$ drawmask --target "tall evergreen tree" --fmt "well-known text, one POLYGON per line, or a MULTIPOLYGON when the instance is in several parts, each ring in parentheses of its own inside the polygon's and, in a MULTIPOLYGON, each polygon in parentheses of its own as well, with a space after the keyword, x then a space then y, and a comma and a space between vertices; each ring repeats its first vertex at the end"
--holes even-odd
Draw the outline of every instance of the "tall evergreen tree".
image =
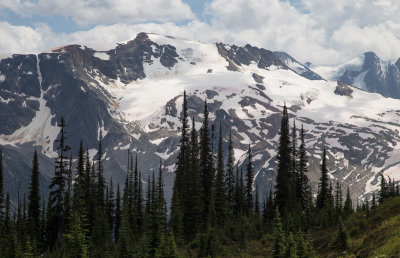
POLYGON ((277 258, 285 257, 286 249, 285 238, 282 224, 278 206, 276 206, 274 218, 273 227, 273 235, 274 239, 273 250, 273 257, 279 257, 277 258))
POLYGON ((302 124, 300 135, 300 144, 298 154, 299 158, 298 163, 298 175, 297 186, 296 191, 297 189, 297 195, 300 200, 303 211, 305 210, 307 205, 308 191, 309 191, 310 185, 309 179, 307 175, 308 169, 308 159, 306 150, 305 135, 304 129, 302 124))
POLYGON ((344 204, 343 211, 344 216, 346 217, 352 214, 353 213, 353 209, 351 197, 350 192, 349 186, 347 186, 347 190, 346 197, 344 204))
POLYGON ((29 190, 30 188, 28 199, 29 200, 28 211, 29 229, 30 233, 31 241, 37 244, 41 240, 40 233, 40 228, 41 224, 40 217, 41 212, 40 211, 40 196, 39 173, 40 175, 39 168, 39 164, 38 160, 37 151, 35 150, 33 159, 32 164, 32 172, 30 185, 29 190))
POLYGON ((181 137, 179 147, 178 160, 177 160, 173 190, 173 197, 171 203, 171 225, 176 238, 178 243, 181 241, 184 228, 183 222, 184 214, 188 212, 187 205, 185 201, 185 195, 188 190, 188 186, 189 182, 184 178, 188 178, 189 171, 191 158, 190 157, 190 145, 189 132, 188 113, 186 91, 184 91, 183 98, 183 102, 181 118, 182 123, 181 132, 181 137))
POLYGON ((224 227, 224 222, 226 218, 226 215, 228 211, 225 185, 224 182, 224 169, 222 144, 223 142, 222 137, 222 133, 221 122, 220 124, 219 133, 217 161, 217 167, 214 190, 215 194, 215 204, 216 222, 219 227, 224 227))
POLYGON ((292 195, 293 187, 293 178, 291 172, 291 153, 291 143, 289 135, 289 127, 288 114, 286 105, 284 105, 282 116, 277 157, 278 165, 276 178, 275 193, 275 199, 274 203, 279 207, 281 216, 285 216, 289 213, 291 208, 290 206, 291 202, 289 200, 292 195))
POLYGON ((383 174, 381 174, 380 193, 379 191, 379 203, 383 203, 384 199, 387 199, 385 198, 389 197, 389 187, 387 182, 383 174))
POLYGON ((192 119, 192 127, 190 145, 190 168, 185 179, 188 182, 186 190, 185 199, 184 219, 185 237, 186 241, 191 241, 199 231, 202 220, 203 209, 202 194, 202 183, 200 177, 199 149, 197 132, 195 128, 194 116, 192 119))
POLYGON ((252 154, 250 146, 250 144, 249 143, 248 154, 247 170, 246 177, 246 184, 247 182, 246 189, 246 205, 247 211, 252 211, 253 209, 253 195, 252 197, 254 178, 253 173, 252 154))
POLYGON ((326 162, 326 151, 324 148, 322 156, 321 175, 319 187, 319 192, 317 196, 317 200, 316 205, 317 209, 321 209, 325 207, 328 203, 330 201, 329 198, 329 183, 328 172, 326 162))
POLYGON ((339 215, 340 217, 342 212, 343 206, 343 200, 341 186, 339 182, 336 183, 335 198, 335 209, 337 218, 339 218, 339 215))
POLYGON ((234 195, 235 187, 234 182, 235 184, 234 173, 234 163, 235 161, 233 147, 232 136, 230 132, 229 137, 228 149, 227 166, 227 171, 225 179, 225 184, 227 192, 227 198, 229 206, 232 208, 234 204, 234 195))
POLYGON ((209 210, 212 192, 214 177, 213 156, 211 150, 210 132, 209 125, 209 120, 208 115, 209 117, 207 103, 205 99, 204 106, 204 118, 200 136, 201 140, 200 149, 200 172, 202 180, 203 186, 203 190, 202 194, 203 200, 203 209, 204 207, 203 217, 206 218, 209 214, 209 210))
POLYGON ((55 173, 53 177, 49 186, 50 190, 49 201, 50 199, 50 209, 48 209, 48 237, 50 248, 56 247, 54 245, 60 246, 62 238, 62 234, 64 229, 64 204, 65 190, 66 176, 68 172, 68 158, 66 155, 70 148, 66 143, 65 128, 66 124, 64 119, 65 118, 61 117, 59 138, 56 141, 57 145, 57 152, 58 156, 55 162, 55 173))
POLYGON ((119 182, 117 185, 115 207, 115 219, 114 236, 115 242, 118 242, 119 236, 119 230, 121 223, 122 216, 121 203, 121 196, 119 182))

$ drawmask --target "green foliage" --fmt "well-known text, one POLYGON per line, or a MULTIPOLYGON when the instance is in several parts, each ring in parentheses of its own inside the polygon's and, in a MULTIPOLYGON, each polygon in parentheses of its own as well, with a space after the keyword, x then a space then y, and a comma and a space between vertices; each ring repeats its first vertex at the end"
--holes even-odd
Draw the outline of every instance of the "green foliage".
POLYGON ((273 257, 285 257, 286 253, 286 243, 284 234, 283 227, 281 220, 278 205, 275 210, 275 213, 273 225, 273 234, 274 238, 273 253, 273 257))
POLYGON ((349 240, 349 236, 346 228, 341 217, 339 219, 339 226, 337 231, 333 237, 332 238, 329 245, 330 245, 331 248, 336 250, 339 251, 346 251, 350 246, 349 240))

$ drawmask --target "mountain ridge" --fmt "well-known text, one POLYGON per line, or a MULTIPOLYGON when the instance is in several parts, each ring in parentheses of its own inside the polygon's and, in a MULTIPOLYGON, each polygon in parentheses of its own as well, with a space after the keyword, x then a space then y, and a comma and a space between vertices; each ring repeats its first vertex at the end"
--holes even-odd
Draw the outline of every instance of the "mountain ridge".
MULTIPOLYGON (((304 124, 310 160, 310 176, 315 191, 319 177, 319 162, 323 147, 327 147, 331 168, 331 178, 352 186, 354 199, 377 188, 379 173, 397 165, 400 158, 398 128, 400 114, 391 108, 399 105, 399 100, 389 99, 383 107, 373 108, 364 104, 375 105, 384 101, 383 97, 353 88, 352 98, 335 94, 337 83, 321 80, 309 80, 288 66, 271 51, 247 45, 243 47, 231 46, 222 43, 210 44, 153 34, 139 33, 133 40, 118 44, 115 49, 98 51, 77 45, 58 47, 57 52, 34 55, 19 55, 0 60, 0 71, 4 78, 0 85, 1 108, 11 112, 4 116, 0 128, 0 143, 5 146, 6 162, 19 159, 26 165, 14 173, 29 176, 30 157, 8 157, 13 150, 17 153, 23 145, 29 153, 40 146, 44 173, 47 179, 52 175, 51 159, 54 155, 54 141, 58 122, 63 115, 67 122, 68 142, 72 148, 72 154, 76 154, 81 138, 92 157, 96 154, 97 142, 101 136, 105 150, 105 168, 107 177, 113 176, 115 182, 122 183, 125 178, 127 149, 136 152, 145 178, 158 166, 159 158, 164 159, 167 200, 171 193, 177 146, 179 142, 179 121, 183 91, 187 90, 189 115, 194 117, 197 130, 201 123, 204 98, 208 102, 210 117, 217 126, 220 121, 224 132, 224 144, 226 148, 226 132, 232 131, 235 150, 235 158, 239 165, 246 163, 245 151, 251 143, 255 160, 256 182, 261 186, 260 191, 264 194, 273 186, 276 166, 275 159, 281 109, 284 103, 288 105, 291 121, 304 124), (38 138, 11 137, 18 129, 25 128, 26 135, 34 128, 32 123, 37 116, 48 122, 48 130, 38 130, 38 138), (47 107, 47 113, 36 113, 47 107), (18 119, 9 122, 10 115, 18 119)), ((4 181, 15 187, 19 182, 9 174, 4 181)))

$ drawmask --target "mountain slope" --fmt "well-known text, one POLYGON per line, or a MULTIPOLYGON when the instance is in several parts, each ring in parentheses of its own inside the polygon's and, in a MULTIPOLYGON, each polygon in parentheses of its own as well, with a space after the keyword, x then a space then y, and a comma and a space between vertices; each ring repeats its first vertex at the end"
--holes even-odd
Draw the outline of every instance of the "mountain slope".
MULTIPOLYGON (((37 55, 15 55, 0 61, 0 71, 2 78, 0 85, 1 107, 8 112, 3 114, 0 129, 0 143, 18 150, 29 145, 32 152, 34 147, 40 148, 49 165, 56 152, 54 142, 58 133, 57 121, 64 115, 67 123, 67 142, 71 145, 73 154, 77 153, 80 138, 93 157, 100 137, 106 150, 105 157, 106 177, 113 176, 114 182, 122 183, 126 176, 127 148, 138 154, 139 166, 144 178, 158 167, 159 158, 164 159, 167 200, 170 196, 174 170, 179 135, 180 117, 183 91, 187 90, 189 115, 194 117, 197 130, 201 125, 204 99, 208 101, 210 116, 217 128, 220 123, 223 128, 224 145, 226 149, 228 134, 232 131, 236 161, 240 165, 246 161, 245 153, 250 143, 253 152, 256 181, 264 194, 273 186, 276 164, 275 159, 282 107, 286 103, 292 123, 295 117, 298 129, 301 123, 306 130, 306 138, 310 164, 310 176, 315 192, 319 178, 320 156, 324 147, 328 149, 328 164, 332 180, 339 179, 352 188, 353 197, 358 197, 377 188, 379 172, 392 168, 400 161, 398 126, 400 101, 352 88, 351 96, 336 94, 337 83, 321 80, 310 80, 300 75, 270 51, 247 45, 243 47, 231 46, 222 43, 210 44, 153 34, 139 33, 134 40, 117 44, 114 49, 98 51, 92 48, 73 45, 63 47, 37 55)), ((11 188, 18 184, 18 179, 8 176, 11 188)), ((26 175, 30 173, 26 168, 16 170, 16 174, 26 175)), ((47 176, 53 172, 45 167, 47 176)), ((5 154, 8 158, 11 154, 6 150, 5 154)))
POLYGON ((358 88, 370 92, 378 93, 384 96, 399 99, 400 97, 400 59, 393 64, 390 62, 381 60, 374 52, 367 52, 341 65, 333 67, 313 67, 313 69, 326 78, 330 80, 339 80, 358 88))

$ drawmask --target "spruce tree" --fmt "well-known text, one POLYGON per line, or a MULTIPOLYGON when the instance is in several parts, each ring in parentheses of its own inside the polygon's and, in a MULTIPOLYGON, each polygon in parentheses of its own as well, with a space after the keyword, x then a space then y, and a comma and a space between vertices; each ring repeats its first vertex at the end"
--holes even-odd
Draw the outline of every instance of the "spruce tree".
POLYGON ((190 167, 190 148, 189 131, 188 115, 187 102, 186 91, 184 91, 183 98, 183 102, 181 118, 182 123, 181 132, 181 137, 179 147, 178 160, 177 160, 173 190, 173 197, 171 203, 171 225, 176 238, 179 243, 181 241, 183 232, 186 227, 183 224, 184 214, 189 212, 187 206, 187 200, 185 194, 187 194, 189 185, 189 181, 187 180, 190 167))
POLYGON ((220 123, 219 138, 218 143, 217 166, 214 191, 215 195, 215 201, 216 223, 220 228, 224 228, 224 222, 226 218, 226 215, 228 211, 225 185, 224 182, 224 169, 222 143, 222 129, 220 123))
POLYGON ((289 199, 292 195, 293 187, 293 178, 291 172, 291 159, 292 161, 291 153, 291 143, 289 135, 289 127, 288 114, 286 105, 284 105, 282 116, 277 157, 278 165, 276 178, 275 193, 275 198, 274 203, 279 207, 281 216, 286 216, 291 209, 290 205, 291 203, 289 199))
POLYGON ((194 116, 192 119, 192 127, 190 145, 190 169, 188 170, 187 177, 184 181, 190 182, 187 186, 186 193, 184 215, 185 240, 190 241, 193 239, 200 229, 200 225, 202 221, 202 215, 204 210, 203 206, 202 191, 202 184, 200 176, 199 149, 197 132, 195 128, 194 116))
POLYGON ((339 215, 340 217, 342 212, 343 206, 342 208, 343 202, 341 186, 339 182, 336 183, 335 198, 335 210, 337 218, 339 218, 339 215))
POLYGON ((203 207, 204 209, 203 214, 203 218, 206 218, 208 216, 212 192, 214 177, 213 156, 211 150, 210 131, 209 126, 208 109, 206 99, 204 105, 204 118, 200 136, 201 140, 200 147, 200 172, 202 180, 203 186, 202 196, 203 198, 203 207))
POLYGON ((234 173, 234 163, 235 161, 233 147, 232 136, 230 132, 229 139, 228 148, 227 171, 225 179, 225 185, 227 192, 227 200, 230 207, 231 208, 233 208, 234 202, 234 197, 235 187, 234 182, 235 184, 234 173))
POLYGON ((66 143, 65 128, 66 124, 64 119, 65 118, 61 117, 59 138, 56 141, 57 145, 57 152, 58 156, 55 162, 55 173, 53 177, 49 186, 50 190, 49 201, 50 199, 50 209, 48 209, 48 236, 49 244, 51 249, 56 246, 60 246, 62 238, 62 234, 64 229, 64 202, 65 192, 66 176, 68 172, 68 158, 66 155, 70 148, 66 143))
POLYGON ((115 242, 118 242, 119 236, 119 230, 121 223, 122 216, 121 203, 121 198, 119 182, 117 185, 115 207, 115 219, 114 236, 115 242))
POLYGON ((330 245, 331 248, 340 251, 346 251, 349 247, 349 241, 350 237, 349 236, 346 228, 341 217, 339 219, 339 227, 336 233, 331 240, 330 245))
POLYGON ((316 205, 317 209, 321 209, 328 205, 329 201, 329 183, 328 172, 326 162, 326 151, 324 148, 322 156, 321 175, 319 187, 319 192, 317 196, 317 200, 316 205))
POLYGON ((303 211, 307 208, 307 203, 308 193, 310 185, 309 179, 307 175, 308 169, 307 165, 308 163, 308 159, 306 150, 305 135, 304 129, 302 124, 300 135, 300 144, 298 154, 299 158, 298 163, 298 171, 297 191, 297 195, 300 200, 303 211))
POLYGON ((273 236, 274 240, 273 249, 273 257, 282 258, 280 257, 285 257, 286 249, 286 243, 282 224, 278 206, 276 206, 273 224, 273 236))
POLYGON ((384 199, 387 199, 385 198, 389 197, 389 187, 385 178, 383 174, 381 174, 380 193, 379 191, 379 202, 380 204, 383 203, 384 199))
POLYGON ((376 201, 375 192, 373 192, 372 197, 371 209, 377 208, 375 207, 377 206, 376 201))
POLYGON ((253 173, 252 154, 250 146, 250 144, 249 143, 248 154, 247 170, 246 179, 247 179, 246 182, 247 183, 246 188, 246 207, 248 212, 253 210, 253 198, 252 194, 253 188, 254 178, 253 173))
POLYGON ((349 186, 347 186, 347 190, 346 197, 344 204, 343 211, 344 216, 346 217, 352 214, 353 213, 353 209, 351 197, 350 192, 349 186))
POLYGON ((40 172, 39 171, 39 164, 38 160, 37 151, 35 150, 33 159, 32 164, 32 172, 28 199, 29 201, 28 210, 29 230, 32 243, 38 244, 41 238, 40 235, 40 228, 41 224, 40 217, 40 195, 39 176, 40 172))

